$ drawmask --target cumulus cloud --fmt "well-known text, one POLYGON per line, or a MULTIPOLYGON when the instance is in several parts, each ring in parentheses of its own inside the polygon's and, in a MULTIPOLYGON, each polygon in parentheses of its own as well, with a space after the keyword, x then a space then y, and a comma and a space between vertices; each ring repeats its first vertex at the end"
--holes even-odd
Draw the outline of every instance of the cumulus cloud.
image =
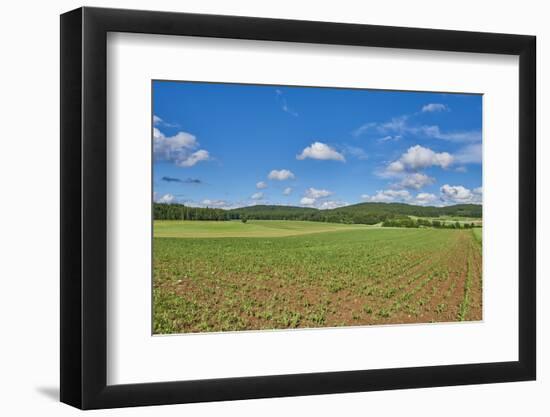
POLYGON ((312 187, 306 189, 305 194, 306 197, 313 198, 315 199, 327 197, 333 194, 332 192, 324 189, 316 189, 312 187))
MULTIPOLYGON (((331 191, 323 189, 318 189, 311 187, 306 189, 304 193, 304 197, 300 200, 300 204, 308 206, 323 206, 324 201, 319 202, 318 200, 323 199, 333 194, 331 191)), ((331 204, 327 204, 324 205, 326 209, 331 204)))
POLYGON ((415 203, 421 205, 428 205, 432 204, 438 200, 438 198, 435 194, 429 193, 419 193, 415 198, 415 203))
POLYGON ((303 197, 300 201, 300 203, 301 205, 312 206, 316 203, 316 199, 308 197, 303 197))
POLYGON ((256 188, 259 189, 264 189, 268 187, 267 183, 263 181, 261 181, 256 183, 256 188))
POLYGON ((173 127, 177 127, 180 125, 169 123, 168 123, 158 116, 157 115, 153 115, 153 125, 156 126, 173 127))
POLYGON ((447 111, 450 109, 445 104, 437 103, 429 103, 431 104, 427 104, 422 107, 422 112, 436 112, 447 111))
POLYGON ((397 190, 390 189, 386 190, 379 190, 373 195, 364 194, 360 197, 364 200, 371 202, 386 202, 409 201, 411 198, 411 194, 406 190, 397 190))
POLYGON ((328 210, 337 208, 345 206, 349 204, 347 202, 339 200, 320 200, 306 196, 300 200, 300 204, 304 206, 317 208, 321 210, 328 210))
POLYGON ((173 136, 165 136, 156 126, 153 130, 153 152, 156 160, 173 161, 177 166, 184 167, 190 167, 201 161, 205 161, 210 159, 209 151, 202 149, 194 150, 200 146, 195 136, 189 133, 182 131, 173 136))
POLYGON ((446 152, 437 153, 430 149, 418 145, 409 148, 398 160, 391 163, 387 166, 387 170, 391 173, 399 173, 405 171, 415 171, 433 166, 439 166, 445 169, 449 167, 454 161, 454 159, 452 155, 446 152))
POLYGON ((251 199, 255 200, 259 200, 263 199, 264 195, 262 192, 258 192, 254 193, 251 197, 251 199))
POLYGON ((166 137, 156 126, 153 130, 153 136, 155 148, 155 151, 159 153, 164 152, 168 153, 172 151, 175 151, 181 148, 191 149, 197 146, 198 144, 195 136, 189 133, 185 132, 179 132, 175 135, 170 137, 166 137))
POLYGON ((290 187, 286 187, 283 191, 283 195, 287 196, 291 194, 293 189, 290 187))
POLYGON ((402 188, 415 189, 417 190, 431 184, 435 183, 435 178, 434 178, 422 173, 414 173, 406 175, 400 182, 393 184, 393 188, 402 188))
POLYGON ((210 156, 208 151, 204 150, 199 150, 195 152, 194 152, 189 155, 184 159, 177 162, 176 164, 181 167, 190 167, 201 161, 206 161, 210 159, 210 156))
POLYGON ((303 160, 309 158, 319 160, 334 160, 338 161, 345 162, 344 156, 328 145, 320 142, 314 142, 303 150, 302 153, 295 157, 299 160, 303 160))
POLYGON ((481 187, 476 188, 477 191, 475 192, 461 185, 452 186, 448 184, 444 184, 440 189, 441 194, 441 198, 445 201, 453 203, 477 203, 481 202, 481 187))
POLYGON ((318 208, 322 210, 334 209, 348 205, 348 203, 343 201, 337 200, 327 200, 319 203, 317 207, 318 208))
POLYGON ((229 204, 227 201, 223 200, 217 200, 206 199, 202 200, 201 204, 208 207, 225 207, 229 205, 229 204))
POLYGON ((295 176, 291 171, 286 169, 281 169, 283 170, 272 170, 268 175, 268 179, 273 180, 277 180, 281 181, 295 178, 295 176))
POLYGON ((175 202, 176 198, 175 196, 169 193, 162 195, 161 197, 156 200, 156 202, 160 203, 171 204, 175 202))

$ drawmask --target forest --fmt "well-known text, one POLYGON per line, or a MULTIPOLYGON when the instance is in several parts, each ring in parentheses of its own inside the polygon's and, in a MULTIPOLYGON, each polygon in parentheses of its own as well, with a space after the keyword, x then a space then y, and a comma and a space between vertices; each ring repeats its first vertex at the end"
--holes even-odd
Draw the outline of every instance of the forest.
MULTIPOLYGON (((474 204, 461 204, 442 207, 409 205, 401 203, 361 203, 333 209, 325 210, 303 207, 271 205, 258 205, 226 210, 226 209, 203 207, 192 207, 181 204, 154 203, 153 208, 154 220, 209 220, 216 221, 239 220, 245 222, 249 220, 290 220, 313 221, 350 224, 365 224, 369 225, 381 223, 387 227, 420 227, 424 226, 460 228, 461 223, 455 222, 452 227, 446 222, 440 222, 436 220, 412 219, 408 216, 432 218, 443 216, 450 216, 476 218, 482 218, 482 206, 474 204)), ((474 226, 469 224, 462 224, 463 227, 474 226)))

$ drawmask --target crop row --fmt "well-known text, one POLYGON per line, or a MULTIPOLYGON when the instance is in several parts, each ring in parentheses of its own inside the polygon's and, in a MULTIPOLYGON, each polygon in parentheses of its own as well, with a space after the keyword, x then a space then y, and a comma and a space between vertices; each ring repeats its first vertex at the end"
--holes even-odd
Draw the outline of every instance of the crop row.
POLYGON ((380 230, 332 232, 282 238, 154 239, 154 329, 158 333, 355 325, 480 319, 481 310, 481 253, 470 231, 385 229, 380 230), (467 305, 463 305, 467 294, 467 305))

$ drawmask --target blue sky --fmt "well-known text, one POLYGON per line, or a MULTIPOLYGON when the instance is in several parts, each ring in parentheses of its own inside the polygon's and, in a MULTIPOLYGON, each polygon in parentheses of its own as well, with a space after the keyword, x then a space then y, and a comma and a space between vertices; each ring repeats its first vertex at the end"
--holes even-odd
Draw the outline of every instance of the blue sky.
POLYGON ((368 201, 391 202, 438 206, 462 203, 481 203, 482 193, 481 143, 482 117, 482 96, 478 95, 305 87, 153 81, 153 145, 154 157, 153 180, 155 201, 190 205, 228 208, 259 204, 281 204, 325 209, 368 201))

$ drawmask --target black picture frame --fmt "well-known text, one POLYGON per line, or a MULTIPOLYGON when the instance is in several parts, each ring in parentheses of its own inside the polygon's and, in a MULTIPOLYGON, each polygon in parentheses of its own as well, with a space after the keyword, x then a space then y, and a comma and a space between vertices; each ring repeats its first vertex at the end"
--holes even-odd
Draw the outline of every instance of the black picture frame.
POLYGON ((536 76, 536 38, 531 36, 287 20, 147 11, 93 8, 84 7, 61 15, 61 378, 61 401, 82 409, 89 409, 337 393, 534 380, 536 376, 536 76), (108 32, 120 32, 276 41, 516 55, 519 59, 519 271, 519 361, 369 370, 247 377, 107 386, 107 273, 107 180, 106 41, 108 32))

